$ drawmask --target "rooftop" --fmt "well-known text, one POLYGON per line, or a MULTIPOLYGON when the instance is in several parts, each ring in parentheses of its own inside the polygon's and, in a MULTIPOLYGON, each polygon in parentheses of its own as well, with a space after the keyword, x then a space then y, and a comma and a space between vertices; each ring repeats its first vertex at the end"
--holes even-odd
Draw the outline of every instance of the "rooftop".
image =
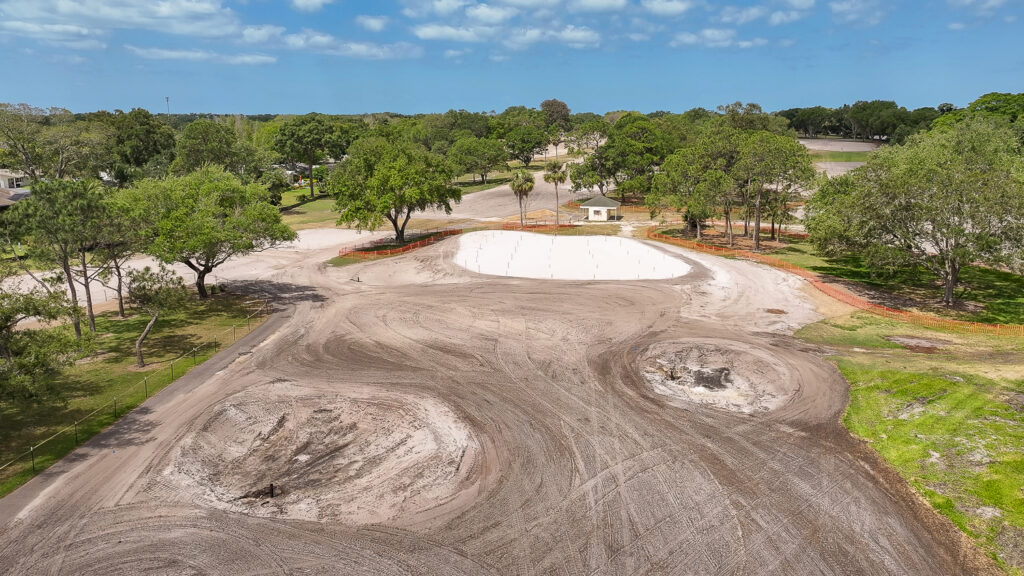
POLYGON ((620 208, 621 203, 601 195, 599 195, 581 204, 581 207, 586 208, 620 208))

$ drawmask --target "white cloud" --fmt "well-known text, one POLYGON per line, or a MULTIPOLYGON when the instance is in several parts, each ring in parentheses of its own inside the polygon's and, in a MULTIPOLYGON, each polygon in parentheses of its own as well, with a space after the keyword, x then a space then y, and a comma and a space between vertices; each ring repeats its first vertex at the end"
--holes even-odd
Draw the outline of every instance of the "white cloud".
POLYGON ((0 11, 5 21, 17 21, 30 22, 37 25, 72 25, 107 31, 118 29, 142 29, 180 35, 211 37, 225 37, 237 34, 241 27, 236 14, 220 0, 0 0, 0 11))
POLYGON ((801 19, 807 15, 807 13, 799 10, 789 10, 787 11, 776 11, 771 14, 769 18, 769 25, 776 26, 791 23, 801 19))
POLYGON ((131 45, 124 45, 125 49, 142 58, 148 59, 161 60, 209 61, 235 65, 255 65, 272 64, 276 62, 276 57, 260 54, 224 54, 202 50, 189 49, 142 48, 131 45))
POLYGON ((492 28, 484 27, 457 27, 445 24, 430 23, 414 27, 413 32, 417 37, 423 40, 437 40, 461 42, 481 42, 493 35, 494 31, 492 28))
POLYGON ((355 42, 341 40, 328 33, 312 29, 304 29, 300 32, 286 35, 282 37, 283 47, 294 50, 306 50, 327 55, 361 59, 382 60, 417 58, 421 56, 423 52, 421 48, 415 45, 403 42, 391 44, 381 44, 366 42, 355 42))
POLYGON ((301 11, 312 12, 321 10, 326 5, 333 3, 335 0, 291 0, 292 6, 296 9, 301 11))
POLYGON ((952 31, 960 31, 966 28, 965 24, 961 22, 950 22, 947 26, 948 29, 952 31))
POLYGON ((412 18, 419 18, 434 15, 439 15, 444 16, 452 14, 464 7, 473 3, 468 0, 403 0, 402 4, 406 7, 402 12, 406 16, 412 18))
POLYGON ((1006 0, 948 0, 948 4, 955 8, 965 8, 973 10, 983 15, 987 15, 997 10, 1006 4, 1006 0))
POLYGON ((685 32, 676 35, 670 44, 671 47, 700 46, 708 48, 734 48, 745 49, 767 45, 768 41, 764 38, 742 39, 737 39, 736 29, 729 29, 706 28, 697 33, 685 32))
POLYGON ((466 49, 449 49, 444 52, 443 57, 446 59, 454 60, 458 60, 462 57, 471 53, 472 53, 472 50, 466 49))
POLYGON ((528 27, 509 31, 503 38, 503 43, 506 47, 517 50, 521 50, 544 40, 546 35, 545 31, 538 28, 528 27))
POLYGON ((380 16, 360 15, 355 18, 355 22, 364 29, 374 32, 381 32, 389 25, 389 18, 385 16, 380 16))
POLYGON ((685 0, 642 0, 641 4, 647 11, 660 16, 680 16, 693 8, 696 4, 696 2, 685 0))
POLYGON ((551 33, 552 38, 569 46, 575 48, 582 48, 599 46, 601 38, 599 34, 593 30, 586 27, 578 27, 570 25, 562 29, 551 33))
POLYGON ((715 29, 710 28, 701 30, 699 33, 684 32, 676 35, 670 45, 674 47, 700 45, 713 48, 722 47, 730 47, 735 41, 736 31, 731 29, 715 29))
POLYGON ((568 6, 569 10, 577 12, 589 12, 616 11, 625 8, 628 4, 628 0, 569 0, 568 6))
POLYGON ((519 11, 515 8, 509 7, 493 6, 486 4, 480 4, 467 8, 466 13, 473 20, 489 24, 499 24, 515 16, 519 11))
POLYGON ((768 9, 762 6, 752 6, 743 8, 739 8, 732 6, 728 6, 722 9, 720 16, 720 20, 725 23, 737 25, 742 25, 753 21, 767 15, 768 9))
POLYGON ((101 39, 104 33, 100 30, 69 24, 43 24, 32 22, 9 20, 0 21, 0 30, 7 34, 31 38, 52 45, 76 49, 102 49, 107 46, 101 39))
POLYGON ((278 26, 266 25, 260 26, 250 26, 243 29, 242 34, 242 38, 244 42, 254 44, 264 44, 270 41, 278 38, 285 32, 285 28, 278 26))
POLYGON ((852 24, 858 24, 866 26, 874 26, 881 22, 885 15, 885 11, 880 5, 879 0, 839 0, 828 3, 835 18, 841 22, 852 24))
POLYGON ((787 0, 786 3, 794 9, 799 10, 809 10, 815 6, 815 0, 787 0))

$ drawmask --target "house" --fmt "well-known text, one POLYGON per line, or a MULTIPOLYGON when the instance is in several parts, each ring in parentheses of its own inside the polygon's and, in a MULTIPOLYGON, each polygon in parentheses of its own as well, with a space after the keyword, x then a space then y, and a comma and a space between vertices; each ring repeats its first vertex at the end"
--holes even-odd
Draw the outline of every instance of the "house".
POLYGON ((22 172, 5 169, 0 168, 0 189, 16 189, 21 188, 25 185, 26 179, 26 175, 22 172))
POLYGON ((0 212, 4 211, 14 203, 28 196, 29 192, 25 189, 13 189, 0 187, 0 212))
POLYGON ((587 211, 586 219, 590 221, 604 221, 617 220, 619 216, 618 210, 621 206, 621 203, 601 195, 599 195, 587 201, 580 205, 581 208, 587 211))

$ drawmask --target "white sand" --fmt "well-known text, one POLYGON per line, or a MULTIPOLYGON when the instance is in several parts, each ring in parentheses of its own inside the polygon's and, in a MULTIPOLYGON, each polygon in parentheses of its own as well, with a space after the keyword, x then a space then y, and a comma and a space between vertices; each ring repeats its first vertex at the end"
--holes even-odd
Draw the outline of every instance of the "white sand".
POLYGON ((510 231, 482 231, 461 235, 459 249, 454 260, 456 264, 474 272, 491 275, 538 279, 579 280, 623 280, 675 278, 687 274, 691 267, 681 260, 631 239, 605 236, 556 236, 510 231))

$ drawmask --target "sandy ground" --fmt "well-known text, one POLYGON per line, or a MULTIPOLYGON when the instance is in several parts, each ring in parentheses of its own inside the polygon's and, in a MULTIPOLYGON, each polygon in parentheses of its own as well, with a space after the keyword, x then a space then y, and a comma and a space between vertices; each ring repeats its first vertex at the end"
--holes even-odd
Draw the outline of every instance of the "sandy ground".
MULTIPOLYGON (((418 216, 423 218, 438 219, 461 219, 470 218, 499 220, 507 217, 519 215, 519 203, 508 184, 495 188, 466 195, 460 204, 454 206, 452 216, 446 216, 443 211, 430 210, 418 216)), ((524 205, 527 212, 540 209, 555 210, 555 186, 544 181, 542 172, 534 172, 535 186, 524 205)), ((571 181, 559 186, 559 202, 564 204, 577 197, 570 193, 571 181)), ((570 217, 578 220, 584 214, 578 210, 561 210, 562 222, 567 222, 570 217)), ((591 192, 580 195, 591 196, 591 192)))
POLYGON ((408 255, 334 270, 321 264, 337 247, 278 255, 259 264, 257 289, 272 294, 279 312, 253 334, 165 390, 0 503, 0 574, 724 574, 996 574, 995 568, 947 521, 937 515, 865 445, 853 439, 838 421, 847 401, 847 385, 819 351, 789 337, 794 328, 820 318, 799 279, 763 266, 659 247, 690 265, 690 273, 675 279, 610 282, 533 280, 479 275, 453 263, 460 243, 454 238, 408 255), (714 398, 715 389, 746 401, 711 403, 657 389, 644 370, 658 357, 701 374, 701 396, 714 398), (281 491, 273 499, 261 493, 272 481, 281 491))
POLYGON ((880 145, 879 143, 854 140, 844 140, 820 138, 822 139, 799 139, 799 142, 811 150, 846 152, 863 152, 876 150, 880 145))
POLYGON ((824 172, 827 176, 832 177, 840 176, 866 164, 863 162, 819 162, 814 164, 819 172, 824 172))
POLYGON ((685 262, 632 239, 604 236, 559 236, 511 231, 482 231, 459 236, 459 249, 455 256, 455 263, 471 271, 490 275, 525 278, 567 280, 629 280, 674 278, 687 274, 690 268, 685 262))

